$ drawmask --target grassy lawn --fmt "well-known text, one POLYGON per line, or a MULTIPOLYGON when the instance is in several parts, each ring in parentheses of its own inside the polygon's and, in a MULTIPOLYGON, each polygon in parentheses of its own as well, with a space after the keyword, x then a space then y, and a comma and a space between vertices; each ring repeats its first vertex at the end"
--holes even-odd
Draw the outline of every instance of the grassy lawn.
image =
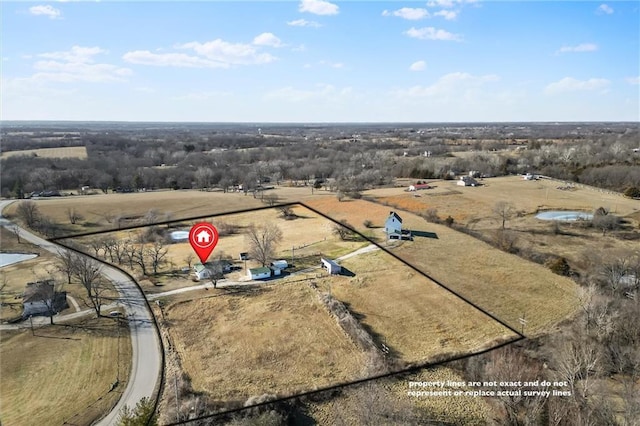
POLYGON ((2 403, 2 423, 10 425, 74 424, 90 424, 109 411, 117 401, 126 386, 130 367, 131 347, 126 324, 110 318, 86 319, 80 323, 44 327, 35 330, 35 337, 30 330, 3 331, 0 346, 0 399, 2 403), (116 378, 121 382, 114 391, 108 392, 116 378))

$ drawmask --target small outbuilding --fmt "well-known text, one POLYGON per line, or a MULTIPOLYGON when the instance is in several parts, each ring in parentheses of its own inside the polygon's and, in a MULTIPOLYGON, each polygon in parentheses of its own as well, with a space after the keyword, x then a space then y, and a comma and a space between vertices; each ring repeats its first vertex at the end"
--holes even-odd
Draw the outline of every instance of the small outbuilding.
POLYGON ((321 258, 321 262, 323 267, 327 269, 327 271, 331 274, 339 274, 342 270, 341 266, 334 261, 329 259, 323 258, 321 258))
POLYGON ((458 187, 459 186, 471 186, 473 187, 478 186, 478 182, 473 177, 469 176, 462 176, 457 182, 458 187))
POLYGON ((285 260, 276 260, 271 263, 271 265, 274 269, 278 269, 282 270, 288 268, 288 262, 285 260))
POLYGON ((258 268, 252 268, 248 270, 248 277, 252 280, 257 280, 266 279, 271 277, 272 272, 271 268, 267 267, 260 267, 258 268))
POLYGON ((424 183, 415 183, 417 184, 410 185, 408 189, 410 192, 421 190, 429 189, 432 187, 428 184, 424 183))

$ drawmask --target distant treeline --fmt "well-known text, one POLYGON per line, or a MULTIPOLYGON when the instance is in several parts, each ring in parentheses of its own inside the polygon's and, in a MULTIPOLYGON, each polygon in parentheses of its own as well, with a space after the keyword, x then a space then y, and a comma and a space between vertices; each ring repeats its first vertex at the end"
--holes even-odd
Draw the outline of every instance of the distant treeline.
POLYGON ((473 170, 487 176, 526 173, 538 173, 618 191, 640 186, 640 153, 634 151, 640 139, 637 125, 532 125, 505 125, 483 126, 475 124, 465 128, 460 125, 421 128, 384 126, 360 127, 286 127, 255 129, 240 125, 237 129, 214 127, 130 128, 66 129, 70 137, 60 137, 64 130, 46 131, 36 129, 32 135, 23 126, 19 132, 3 129, 3 150, 83 145, 87 147, 88 159, 56 159, 32 157, 13 157, 2 160, 2 196, 23 196, 33 191, 54 190, 74 190, 86 185, 106 192, 117 188, 136 189, 171 188, 176 189, 242 186, 244 190, 251 191, 264 182, 278 183, 285 180, 304 185, 331 185, 331 190, 359 191, 376 186, 392 184, 393 178, 450 179, 473 170), (460 156, 459 151, 472 151, 460 156))

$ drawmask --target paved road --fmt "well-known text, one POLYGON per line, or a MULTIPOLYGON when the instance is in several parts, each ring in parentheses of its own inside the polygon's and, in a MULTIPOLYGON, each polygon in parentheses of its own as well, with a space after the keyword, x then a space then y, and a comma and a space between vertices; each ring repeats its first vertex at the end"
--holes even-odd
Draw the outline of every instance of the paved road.
MULTIPOLYGON (((153 324, 152 314, 147 308, 143 295, 134 282, 119 270, 103 263, 102 274, 113 283, 120 296, 120 304, 124 307, 129 324, 131 334, 132 354, 132 366, 129 380, 122 396, 113 410, 97 423, 100 426, 106 426, 116 424, 119 414, 124 405, 134 407, 138 401, 144 397, 152 397, 159 378, 162 356, 158 336, 153 324)), ((31 233, 24 229, 20 229, 20 237, 56 255, 66 249, 47 241, 31 233)), ((1 216, 2 210, 15 200, 2 200, 0 204, 0 226, 6 227, 14 224, 1 216)))

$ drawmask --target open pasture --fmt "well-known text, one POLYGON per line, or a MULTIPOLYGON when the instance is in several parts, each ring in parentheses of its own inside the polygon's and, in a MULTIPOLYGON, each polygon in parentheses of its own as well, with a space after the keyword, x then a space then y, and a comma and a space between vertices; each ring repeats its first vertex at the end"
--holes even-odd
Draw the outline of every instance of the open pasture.
POLYGON ((318 299, 316 292, 302 282, 264 286, 238 294, 228 294, 222 289, 215 290, 220 296, 179 303, 168 302, 164 310, 165 319, 170 326, 168 331, 180 356, 184 372, 189 375, 194 390, 204 392, 217 401, 243 401, 252 396, 271 394, 288 395, 361 377, 364 356, 342 331, 337 323, 328 313, 318 299))
POLYGON ((46 158, 68 158, 87 159, 87 151, 85 146, 75 146, 73 147, 41 148, 37 149, 20 150, 14 151, 2 152, 0 155, 0 159, 4 159, 17 156, 24 156, 46 158))
POLYGON ((373 197, 380 203, 388 203, 416 213, 422 213, 430 208, 436 209, 442 218, 451 215, 458 223, 467 223, 473 220, 488 220, 495 224, 496 220, 492 210, 497 201, 506 201, 512 203, 518 211, 528 214, 534 213, 538 210, 578 210, 591 212, 601 206, 620 216, 626 216, 640 211, 640 206, 638 201, 588 187, 575 186, 571 189, 557 189, 570 186, 559 181, 547 179, 528 181, 519 176, 507 176, 479 180, 481 187, 463 187, 456 185, 456 181, 450 180, 428 181, 435 188, 413 192, 405 192, 405 188, 385 188, 366 191, 366 195, 373 197))
MULTIPOLYGON (((517 329, 521 328, 519 318, 525 315, 528 322, 524 334, 538 333, 569 316, 577 309, 577 285, 570 279, 556 275, 543 266, 499 250, 477 239, 443 225, 429 223, 412 213, 400 212, 403 222, 403 228, 428 232, 433 238, 416 236, 414 240, 400 243, 390 250, 397 255, 448 287, 517 329)), ((331 198, 315 202, 309 202, 309 205, 337 219, 347 218, 357 228, 364 231, 363 220, 370 219, 376 226, 382 226, 392 208, 361 200, 341 202, 331 198)))
POLYGON ((340 275, 317 279, 318 286, 344 303, 352 313, 370 332, 378 342, 386 344, 395 356, 408 363, 419 363, 428 362, 438 355, 466 353, 488 347, 494 342, 514 338, 516 334, 475 308, 383 251, 376 251, 352 257, 341 262, 341 266, 356 275, 352 277, 340 275))
POLYGON ((88 319, 72 324, 49 326, 36 329, 34 336, 30 330, 3 331, 0 346, 0 399, 2 403, 2 424, 21 426, 52 424, 91 424, 111 409, 125 389, 129 374, 131 354, 131 346, 126 323, 112 318, 88 319), (110 393, 111 385, 119 379, 119 385, 110 393))

